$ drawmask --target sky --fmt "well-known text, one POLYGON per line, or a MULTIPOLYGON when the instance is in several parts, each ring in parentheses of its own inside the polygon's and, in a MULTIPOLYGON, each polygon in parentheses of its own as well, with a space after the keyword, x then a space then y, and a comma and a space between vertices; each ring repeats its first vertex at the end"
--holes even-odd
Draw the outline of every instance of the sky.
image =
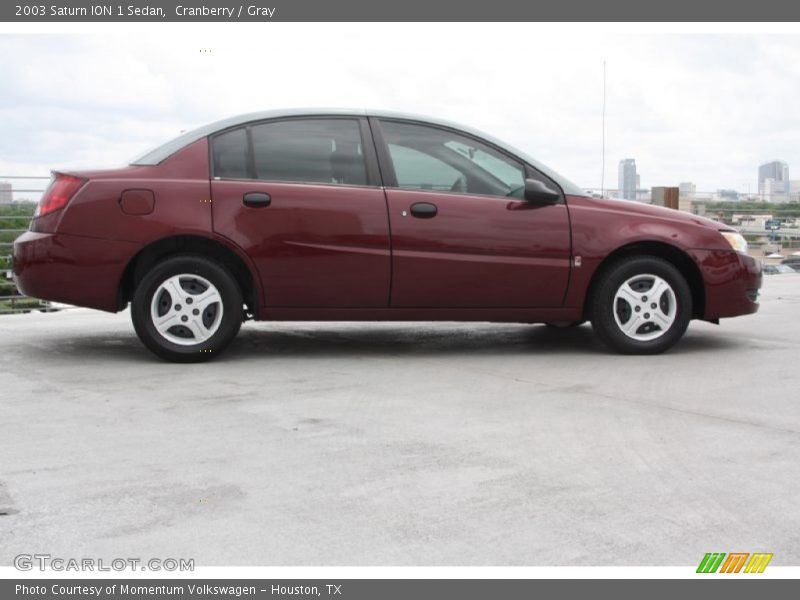
POLYGON ((727 188, 757 191, 757 165, 777 158, 789 162, 790 178, 800 179, 800 35, 587 33, 525 24, 313 24, 276 23, 192 29, 164 27, 93 34, 0 34, 0 175, 47 175, 52 168, 116 167, 185 130, 235 114, 285 107, 350 107, 398 110, 458 121, 510 142, 585 188, 616 188, 618 161, 635 157, 643 188, 693 181, 700 192, 727 188), (605 170, 602 166, 603 61, 606 65, 605 170))

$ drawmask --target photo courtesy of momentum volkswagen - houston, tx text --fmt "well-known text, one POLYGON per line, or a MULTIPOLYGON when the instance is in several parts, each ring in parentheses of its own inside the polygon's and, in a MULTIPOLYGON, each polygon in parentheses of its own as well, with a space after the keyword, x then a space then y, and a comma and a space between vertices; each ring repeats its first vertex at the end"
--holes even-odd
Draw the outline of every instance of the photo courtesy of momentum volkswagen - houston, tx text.
POLYGON ((595 331, 611 348, 624 353, 659 353, 678 342, 693 317, 710 321, 755 312, 762 273, 740 233, 721 223, 670 209, 591 198, 577 186, 529 156, 490 137, 447 122, 387 112, 285 110, 237 116, 181 135, 117 170, 57 172, 30 227, 14 244, 14 274, 21 291, 32 296, 115 312, 132 303, 132 321, 142 342, 160 357, 177 361, 203 361, 219 354, 236 335, 243 320, 457 320, 576 324, 590 320, 595 331))

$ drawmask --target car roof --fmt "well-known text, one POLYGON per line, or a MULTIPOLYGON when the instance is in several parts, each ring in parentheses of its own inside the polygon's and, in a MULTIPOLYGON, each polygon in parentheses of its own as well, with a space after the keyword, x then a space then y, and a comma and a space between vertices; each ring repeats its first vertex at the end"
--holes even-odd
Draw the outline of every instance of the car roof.
POLYGON ((184 133, 133 160, 131 165, 157 165, 179 150, 194 142, 224 130, 253 122, 279 118, 296 117, 344 116, 361 117, 371 117, 415 121, 454 129, 477 137, 521 159, 557 182, 566 194, 587 196, 584 190, 561 175, 523 152, 502 141, 480 131, 461 124, 431 117, 400 112, 381 110, 330 108, 296 108, 294 109, 275 109, 241 114, 214 122, 184 133))

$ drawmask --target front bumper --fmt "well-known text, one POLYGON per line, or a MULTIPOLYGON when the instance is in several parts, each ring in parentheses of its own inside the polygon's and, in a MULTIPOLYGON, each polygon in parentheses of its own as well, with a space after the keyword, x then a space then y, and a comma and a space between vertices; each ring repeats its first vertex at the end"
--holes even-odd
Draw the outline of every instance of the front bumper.
POLYGON ((28 231, 14 241, 13 260, 13 272, 16 285, 23 294, 45 300, 61 302, 113 312, 118 311, 118 289, 125 267, 138 249, 138 244, 63 234, 41 233, 28 231))
POLYGON ((709 320, 732 317, 755 313, 759 309, 758 292, 762 284, 761 264, 755 258, 732 251, 700 250, 692 250, 690 253, 700 268, 705 288, 705 302, 703 318, 709 320))

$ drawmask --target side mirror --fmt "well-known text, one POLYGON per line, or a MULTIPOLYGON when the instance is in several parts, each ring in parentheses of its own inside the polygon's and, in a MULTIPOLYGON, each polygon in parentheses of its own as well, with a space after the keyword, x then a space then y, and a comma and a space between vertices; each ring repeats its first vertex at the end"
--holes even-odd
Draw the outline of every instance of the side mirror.
POLYGON ((542 204, 549 204, 557 202, 561 197, 560 193, 551 189, 539 180, 531 179, 525 179, 524 197, 528 202, 542 204))

